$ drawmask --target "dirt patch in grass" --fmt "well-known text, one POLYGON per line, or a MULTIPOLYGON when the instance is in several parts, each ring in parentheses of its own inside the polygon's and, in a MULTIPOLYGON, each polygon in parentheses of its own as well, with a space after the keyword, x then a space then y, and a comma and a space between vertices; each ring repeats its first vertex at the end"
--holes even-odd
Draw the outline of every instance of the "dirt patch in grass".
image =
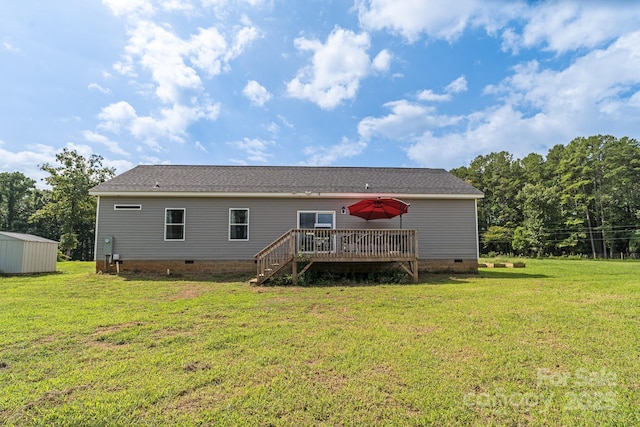
POLYGON ((137 326, 141 326, 144 324, 140 322, 130 322, 128 323, 99 327, 96 330, 92 335, 92 337, 100 336, 106 334, 117 332, 130 327, 137 326))
POLYGON ((438 329, 438 327, 433 325, 423 325, 421 326, 414 326, 410 327, 409 332, 419 335, 425 335, 432 334, 434 331, 438 329))
POLYGON ((569 348, 568 344, 562 341, 555 331, 551 330, 542 329, 534 330, 533 339, 537 346, 541 346, 545 348, 550 348, 556 350, 566 350, 569 348))
POLYGON ((187 283, 177 293, 168 297, 169 302, 170 301, 182 300, 187 299, 193 299, 198 297, 207 292, 210 289, 205 286, 194 283, 187 283))
POLYGON ((184 371, 187 372, 191 372, 207 370, 211 369, 211 365, 210 364, 199 361, 195 361, 187 364, 183 366, 184 371))
POLYGON ((130 328, 143 326, 144 324, 140 322, 128 322, 128 323, 106 326, 97 328, 95 332, 89 336, 88 343, 89 345, 102 348, 117 348, 128 344, 128 340, 117 335, 130 328))

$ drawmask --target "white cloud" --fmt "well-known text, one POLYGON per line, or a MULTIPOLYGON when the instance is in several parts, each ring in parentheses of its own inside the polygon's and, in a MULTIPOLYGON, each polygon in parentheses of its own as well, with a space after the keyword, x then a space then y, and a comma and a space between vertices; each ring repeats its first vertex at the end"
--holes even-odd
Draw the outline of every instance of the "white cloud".
POLYGON ((254 80, 247 81, 247 83, 242 92, 245 97, 248 98, 252 105, 263 107, 266 102, 270 100, 272 96, 267 89, 262 86, 254 80))
POLYGON ((467 82, 465 76, 460 76, 445 87, 445 92, 451 94, 459 93, 467 91, 468 87, 467 82))
POLYGON ((422 91, 417 94, 417 99, 421 101, 442 102, 449 101, 452 99, 450 94, 435 94, 432 90, 428 89, 422 91))
POLYGON ((186 131, 189 126, 200 119, 215 120, 219 113, 219 105, 212 104, 200 106, 201 105, 187 106, 178 104, 174 104, 171 108, 162 108, 158 117, 148 116, 137 117, 130 123, 130 131, 137 138, 143 140, 147 146, 156 150, 162 150, 158 140, 168 139, 172 141, 181 143, 185 142, 186 131))
POLYGON ((114 15, 118 16, 133 15, 143 14, 144 15, 152 14, 154 10, 150 0, 103 0, 103 4, 110 8, 114 15))
POLYGON ((102 163, 104 167, 114 168, 117 174, 121 174, 133 168, 135 164, 127 160, 119 159, 112 160, 114 159, 105 158, 102 163))
POLYGON ((629 1, 605 2, 576 0, 531 2, 498 0, 489 2, 479 0, 462 0, 458 1, 438 0, 356 0, 360 23, 364 29, 371 31, 385 30, 400 35, 412 43, 424 35, 430 38, 454 41, 470 28, 482 28, 489 34, 501 33, 504 49, 517 53, 524 48, 533 48, 541 46, 553 52, 562 53, 583 48, 591 49, 601 47, 626 33, 637 30, 640 19, 640 3, 629 1), (516 30, 524 23, 522 30, 516 30))
POLYGON ((74 151, 83 156, 87 158, 94 154, 93 148, 89 145, 83 144, 78 144, 71 142, 69 142, 65 144, 65 148, 66 148, 71 151, 74 151))
POLYGON ((245 48, 249 46, 252 42, 260 37, 260 33, 258 29, 254 26, 245 26, 238 31, 235 35, 233 44, 225 56, 225 59, 227 62, 234 58, 238 56, 243 52, 245 48))
POLYGON ((287 118, 280 114, 276 117, 282 122, 282 124, 291 129, 294 129, 295 127, 294 125, 287 120, 287 118))
POLYGON ((483 27, 488 32, 492 33, 510 19, 517 17, 522 13, 523 3, 519 2, 500 1, 464 0, 453 1, 443 0, 356 0, 360 23, 366 30, 386 30, 401 35, 410 42, 415 42, 423 33, 432 38, 442 39, 451 41, 457 39, 467 27, 483 27))
POLYGON ((274 122, 272 122, 263 127, 267 130, 267 131, 273 135, 275 135, 279 134, 280 130, 280 126, 276 123, 274 122))
POLYGON ((566 143, 575 137, 595 134, 633 135, 640 124, 640 106, 638 92, 640 81, 640 31, 621 37, 605 49, 594 50, 574 60, 572 64, 561 70, 544 69, 534 60, 514 68, 513 74, 497 85, 487 87, 484 92, 498 97, 500 102, 483 110, 469 113, 458 119, 459 126, 452 129, 439 129, 433 124, 426 124, 419 114, 393 108, 393 114, 379 118, 367 118, 362 121, 359 129, 364 138, 381 137, 409 143, 407 153, 410 159, 424 166, 434 166, 456 162, 460 165, 468 162, 477 155, 507 149, 517 157, 525 156, 533 150, 541 150, 559 143, 566 143))
POLYGON ((99 143, 103 145, 109 149, 112 153, 124 156, 128 156, 131 154, 121 148, 119 144, 105 136, 96 132, 90 131, 84 131, 83 134, 84 137, 87 141, 99 143))
POLYGON ((19 53, 20 51, 21 50, 10 43, 6 41, 5 40, 2 44, 3 48, 8 51, 14 53, 19 53))
POLYGON ((208 151, 200 141, 195 141, 195 146, 201 151, 205 153, 208 153, 208 151))
POLYGON ((521 34, 516 34, 513 29, 508 29, 503 35, 504 41, 503 48, 518 51, 521 47, 528 48, 542 46, 551 51, 562 53, 582 48, 593 48, 598 47, 628 32, 637 30, 640 19, 640 5, 636 2, 622 2, 570 1, 551 1, 535 3, 524 15, 527 21, 521 34))
POLYGON ((463 76, 461 76, 456 79, 447 85, 444 89, 445 94, 438 94, 429 89, 421 91, 417 95, 417 99, 421 101, 436 102, 444 102, 453 100, 451 95, 466 91, 467 89, 467 79, 463 76))
POLYGON ((189 13, 194 12, 195 8, 191 1, 187 0, 160 0, 160 7, 164 10, 170 12, 180 12, 189 13))
POLYGON ((139 116, 131 105, 123 101, 104 107, 97 117, 101 120, 97 127, 102 130, 118 134, 122 129, 126 130, 154 150, 161 151, 160 140, 166 139, 181 143, 185 141, 185 136, 189 126, 199 120, 204 119, 212 121, 216 120, 219 114, 220 108, 219 104, 212 104, 207 102, 202 104, 195 104, 188 106, 180 104, 175 104, 169 108, 162 108, 157 116, 139 116))
POLYGON ((451 126, 457 124, 462 118, 454 116, 437 115, 434 107, 421 105, 410 102, 406 100, 401 100, 386 103, 384 106, 391 109, 391 113, 382 117, 367 117, 361 120, 358 126, 358 131, 361 137, 365 140, 369 140, 375 137, 381 137, 396 140, 407 140, 412 139, 430 129, 435 128, 451 126))
POLYGON ((241 27, 228 37, 232 41, 231 45, 220 31, 214 26, 207 28, 198 28, 196 32, 187 38, 181 38, 170 26, 143 19, 130 19, 129 39, 122 60, 114 65, 114 70, 123 76, 140 77, 139 68, 150 73, 155 87, 155 93, 161 102, 166 103, 180 102, 196 93, 202 92, 202 79, 197 71, 201 71, 208 77, 213 77, 229 70, 229 62, 241 54, 259 35, 257 28, 250 26, 241 27))
MULTIPOLYGON (((125 63, 132 66, 124 68, 129 71, 137 61, 141 67, 149 71, 156 86, 156 94, 163 103, 171 103, 180 101, 182 91, 190 89, 194 91, 201 88, 201 81, 195 69, 186 65, 183 57, 192 50, 197 51, 199 47, 207 50, 208 45, 204 47, 197 41, 201 40, 197 36, 193 38, 195 46, 191 47, 189 43, 181 39, 168 29, 154 23, 142 21, 130 32, 130 39, 126 48, 125 63)), ((196 54, 195 60, 199 59, 196 54)))
POLYGON ((392 57, 392 55, 385 49, 378 53, 374 59, 372 65, 373 68, 378 71, 385 72, 389 70, 392 57))
MULTIPOLYGON (((257 138, 249 139, 251 138, 245 138, 241 141, 233 141, 226 143, 230 146, 245 153, 243 157, 250 162, 267 163, 269 159, 273 156, 268 153, 268 149, 276 144, 272 141, 268 141, 257 138)), ((245 161, 241 161, 238 163, 246 163, 245 161)))
POLYGON ((313 53, 311 64, 298 71, 297 76, 287 84, 288 94, 292 97, 311 101, 324 109, 333 109, 345 100, 354 98, 359 88, 360 80, 366 76, 371 70, 371 62, 366 52, 370 45, 370 40, 367 33, 356 34, 351 31, 340 28, 335 28, 328 37, 325 44, 316 39, 296 38, 294 44, 299 51, 309 51, 313 53))
POLYGON ((367 146, 366 141, 351 141, 344 136, 339 144, 326 147, 324 146, 318 146, 306 147, 303 151, 306 156, 308 156, 307 160, 302 162, 303 165, 312 166, 324 166, 334 164, 337 160, 356 156, 362 153, 367 146))
MULTIPOLYGON (((98 115, 99 123, 96 128, 103 132, 119 133, 125 130, 154 151, 163 151, 163 141, 183 143, 188 137, 188 129, 195 122, 201 120, 216 121, 220 111, 220 105, 211 101, 203 83, 203 78, 211 78, 230 70, 230 62, 244 51, 260 34, 245 16, 241 17, 242 24, 228 27, 197 28, 194 32, 185 36, 179 35, 171 25, 152 21, 155 10, 154 6, 169 13, 181 13, 190 16, 194 11, 195 3, 190 0, 133 1, 103 0, 116 16, 126 16, 128 25, 128 41, 121 59, 113 67, 118 74, 131 78, 129 85, 139 89, 139 94, 152 100, 159 101, 159 105, 141 103, 149 112, 145 115, 140 114, 125 100, 105 106, 98 115)), ((89 89, 102 91, 102 87, 94 83, 89 89)), ((264 98, 256 97, 257 102, 264 98)))
POLYGON ((118 133, 123 126, 128 126, 130 122, 136 118, 137 114, 134 108, 128 103, 124 101, 120 101, 109 105, 103 108, 97 117, 102 121, 98 126, 99 129, 115 133, 118 133))
POLYGON ((626 98, 625 93, 640 83, 640 75, 637 71, 640 67, 640 30, 621 37, 605 49, 594 50, 577 59, 565 69, 558 71, 540 68, 540 63, 532 61, 515 68, 513 75, 503 80, 500 84, 486 88, 487 93, 502 95, 507 102, 538 110, 550 115, 564 116, 568 114, 584 113, 577 117, 585 117, 585 113, 593 113, 601 103, 612 98, 626 98))
POLYGON ((95 90, 104 94, 110 94, 112 93, 110 89, 102 87, 102 86, 97 83, 92 83, 88 85, 88 89, 91 90, 95 90))
MULTIPOLYGON (((0 171, 18 171, 39 182, 49 174, 40 170, 40 165, 47 163, 53 164, 56 160, 55 157, 57 152, 54 147, 42 144, 28 145, 21 151, 14 152, 2 148, 5 143, 0 140, 0 171)), ((40 183, 39 188, 45 184, 40 183)))
POLYGON ((271 4, 274 0, 201 0, 204 7, 213 7, 217 13, 224 13, 222 9, 232 6, 238 6, 238 4, 244 3, 252 7, 258 7, 271 4))
POLYGON ((225 66, 223 63, 224 57, 227 50, 227 43, 224 37, 215 27, 206 29, 198 28, 198 34, 192 35, 189 44, 182 45, 183 52, 177 52, 178 57, 187 54, 194 65, 200 69, 206 72, 208 76, 212 76, 219 75, 225 66))

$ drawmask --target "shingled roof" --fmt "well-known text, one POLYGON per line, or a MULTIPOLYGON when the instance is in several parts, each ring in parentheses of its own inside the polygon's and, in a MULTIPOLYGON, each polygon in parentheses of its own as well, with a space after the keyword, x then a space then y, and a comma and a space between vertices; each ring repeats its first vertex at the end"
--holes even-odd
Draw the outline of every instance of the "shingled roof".
POLYGON ((458 196, 466 198, 482 198, 483 193, 443 169, 408 168, 346 167, 264 166, 196 166, 174 165, 140 165, 90 190, 91 195, 177 195, 181 194, 202 195, 247 194, 268 196, 276 194, 285 195, 299 194, 314 195, 365 194, 378 195, 385 194, 427 196, 458 196))

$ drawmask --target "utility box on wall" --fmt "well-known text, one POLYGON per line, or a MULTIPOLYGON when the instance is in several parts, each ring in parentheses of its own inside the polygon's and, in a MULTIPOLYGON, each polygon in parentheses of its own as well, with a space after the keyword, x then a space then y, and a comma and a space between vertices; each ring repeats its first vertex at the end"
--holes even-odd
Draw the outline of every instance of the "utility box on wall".
POLYGON ((113 253, 113 236, 105 236, 104 240, 103 241, 103 252, 105 256, 108 255, 112 255, 113 253))

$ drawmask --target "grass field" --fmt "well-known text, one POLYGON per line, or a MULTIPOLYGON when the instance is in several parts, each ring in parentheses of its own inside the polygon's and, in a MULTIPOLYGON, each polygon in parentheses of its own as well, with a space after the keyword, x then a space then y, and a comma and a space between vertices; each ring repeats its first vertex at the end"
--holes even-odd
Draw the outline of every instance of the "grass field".
POLYGON ((482 269, 478 276, 427 275, 422 284, 299 287, 253 287, 247 284, 168 278, 120 277, 93 274, 91 263, 60 263, 56 274, 27 277, 0 278, 0 424, 7 425, 558 425, 640 425, 640 262, 528 260, 526 269, 482 269))

